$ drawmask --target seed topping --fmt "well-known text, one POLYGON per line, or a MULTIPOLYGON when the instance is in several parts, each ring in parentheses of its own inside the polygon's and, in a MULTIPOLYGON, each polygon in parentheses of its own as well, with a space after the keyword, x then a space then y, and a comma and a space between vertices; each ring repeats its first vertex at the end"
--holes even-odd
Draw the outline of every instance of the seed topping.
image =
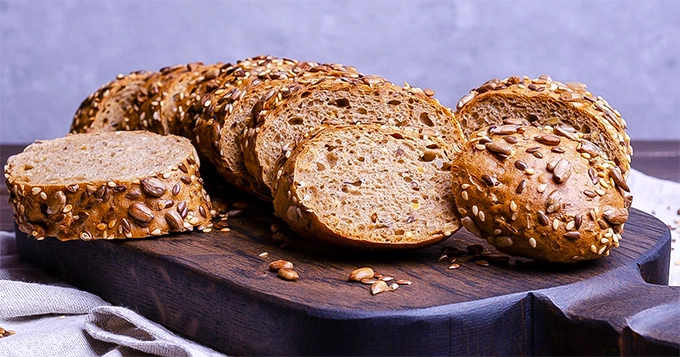
POLYGON ((535 140, 543 144, 550 146, 556 146, 560 144, 561 140, 558 136, 551 134, 545 134, 538 136, 534 137, 535 140))
POLYGON ((155 197, 161 197, 166 191, 166 187, 164 183, 159 179, 154 177, 144 179, 140 180, 141 186, 143 191, 150 196, 155 197))
POLYGON ((129 206, 128 211, 129 215, 135 219, 143 223, 147 223, 152 221, 154 217, 153 212, 147 206, 142 203, 138 202, 134 202, 129 206))

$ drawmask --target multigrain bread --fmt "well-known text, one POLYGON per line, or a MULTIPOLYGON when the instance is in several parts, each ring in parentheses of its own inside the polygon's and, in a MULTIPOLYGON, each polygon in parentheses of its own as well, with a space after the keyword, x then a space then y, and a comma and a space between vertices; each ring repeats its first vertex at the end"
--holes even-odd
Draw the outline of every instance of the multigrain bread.
POLYGON ((117 132, 75 134, 52 140, 36 141, 19 154, 9 158, 4 169, 6 185, 10 193, 10 203, 19 229, 40 239, 50 235, 62 240, 83 239, 141 238, 177 232, 206 229, 210 227, 211 209, 210 199, 203 188, 196 151, 187 139, 175 136, 162 136, 146 132, 117 132))
POLYGON ((81 132, 79 133, 125 130, 137 130, 140 128, 132 127, 127 123, 126 114, 130 109, 136 112, 140 110, 137 101, 137 97, 141 92, 145 84, 147 79, 152 73, 148 71, 137 71, 126 75, 118 74, 114 80, 109 82, 102 86, 83 101, 77 110, 75 114, 71 125, 70 132, 81 132))
POLYGON ((501 124, 504 119, 511 118, 529 120, 533 125, 550 126, 568 136, 588 140, 602 149, 603 153, 619 167, 624 177, 627 177, 633 152, 630 142, 630 138, 625 131, 627 124, 618 111, 612 108, 606 100, 589 92, 584 84, 576 82, 561 83, 553 80, 548 75, 543 75, 536 79, 514 76, 502 80, 493 79, 472 90, 458 101, 455 113, 467 137, 482 128, 495 124, 501 124))
POLYGON ((239 142, 240 136, 247 118, 250 114, 255 103, 259 98, 261 85, 271 82, 282 81, 295 76, 318 64, 309 62, 300 62, 288 59, 282 59, 270 56, 260 56, 240 61, 222 71, 216 80, 217 84, 216 89, 205 92, 193 112, 196 124, 195 133, 200 151, 212 162, 223 177, 236 186, 251 193, 258 193, 253 187, 253 180, 245 168, 239 142))
POLYGON ((275 185, 274 206, 276 214, 285 220, 302 237, 335 245, 360 249, 397 249, 423 247, 446 239, 460 227, 458 216, 453 208, 450 175, 450 153, 456 151, 455 147, 435 135, 422 134, 422 129, 373 126, 371 124, 323 128, 292 150, 289 159, 282 158, 282 175, 275 185))
MULTIPOLYGON (((247 169, 258 183, 259 188, 263 194, 270 192, 279 170, 276 163, 282 155, 288 155, 298 142, 316 128, 323 125, 371 124, 419 128, 438 136, 450 143, 451 149, 463 141, 462 133, 449 108, 442 106, 437 100, 430 97, 433 92, 407 86, 399 87, 377 76, 346 77, 332 78, 323 77, 307 83, 298 83, 278 89, 283 94, 273 93, 254 117, 250 127, 246 128, 242 137, 244 161, 247 169)), ((455 154, 450 150, 449 155, 455 154)))
POLYGON ((551 262, 574 262, 609 255, 612 248, 618 247, 632 200, 626 193, 629 189, 617 165, 603 156, 595 145, 583 139, 573 139, 569 136, 558 136, 554 127, 537 128, 530 125, 517 123, 517 119, 507 119, 505 124, 484 129, 473 134, 463 150, 454 160, 452 166, 452 184, 455 202, 463 226, 472 233, 486 240, 502 252, 551 262))

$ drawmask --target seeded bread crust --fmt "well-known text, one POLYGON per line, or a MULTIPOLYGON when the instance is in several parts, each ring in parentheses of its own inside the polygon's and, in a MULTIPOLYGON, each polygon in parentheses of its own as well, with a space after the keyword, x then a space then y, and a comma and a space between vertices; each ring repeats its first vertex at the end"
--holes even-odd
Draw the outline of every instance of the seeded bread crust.
MULTIPOLYGON (((145 132, 117 132, 75 134, 53 140, 37 141, 26 148, 23 153, 10 157, 4 169, 6 184, 10 193, 9 202, 20 230, 40 239, 49 236, 55 236, 60 240, 83 240, 151 237, 176 232, 208 229, 211 225, 211 206, 210 199, 203 188, 196 151, 187 139, 174 136, 161 136, 145 132), (154 147, 171 146, 183 159, 177 162, 157 163, 167 169, 151 171, 140 177, 131 178, 124 176, 127 162, 120 162, 120 176, 106 179, 89 180, 85 172, 80 178, 67 181, 55 176, 38 182, 30 170, 41 170, 41 166, 57 167, 71 163, 54 162, 47 153, 55 153, 66 148, 73 162, 83 161, 86 150, 96 150, 91 154, 97 157, 113 156, 116 152, 107 149, 105 143, 112 147, 122 140, 130 144, 131 151, 142 154, 154 147)), ((154 156, 145 154, 144 158, 152 167, 154 156)), ((97 163, 92 161, 92 166, 96 167, 97 163)))
POLYGON ((460 122, 466 136, 492 124, 500 124, 505 118, 527 119, 536 125, 546 125, 571 131, 575 128, 575 138, 583 138, 599 146, 610 159, 615 162, 626 178, 630 169, 631 157, 633 150, 630 144, 630 138, 625 131, 627 124, 618 111, 614 109, 601 97, 597 97, 587 90, 585 84, 574 82, 563 83, 552 80, 548 75, 543 75, 536 79, 514 76, 502 80, 493 79, 476 88, 458 101, 455 114, 460 122))
POLYGON ((434 244, 452 235, 460 226, 453 204, 450 185, 450 152, 457 150, 439 137, 422 133, 420 129, 389 127, 370 125, 327 127, 320 129, 292 150, 289 158, 282 158, 282 176, 276 183, 274 206, 276 214, 286 221, 295 232, 308 239, 356 249, 412 249, 434 244))
POLYGON ((629 189, 621 172, 614 162, 606 159, 595 145, 583 139, 577 140, 557 135, 552 127, 537 128, 532 126, 514 124, 515 119, 509 119, 504 125, 491 127, 473 134, 462 152, 454 160, 452 166, 452 184, 456 207, 461 216, 461 223, 469 231, 492 244, 501 252, 551 262, 567 263, 593 259, 608 255, 612 248, 618 247, 632 200, 626 193, 629 189))
POLYGON ((85 99, 78 108, 75 114, 70 128, 70 132, 81 132, 79 133, 124 130, 137 129, 139 128, 129 128, 125 120, 128 107, 137 112, 139 108, 136 100, 139 93, 144 86, 147 79, 152 73, 148 71, 137 71, 126 75, 120 74, 116 76, 116 79, 104 85, 85 99))
POLYGON ((240 61, 235 65, 225 69, 217 79, 217 89, 205 92, 199 105, 195 107, 194 114, 196 125, 195 134, 203 154, 216 166, 217 170, 223 177, 236 186, 250 193, 257 193, 252 187, 253 180, 243 165, 242 153, 238 144, 238 138, 245 123, 235 115, 234 110, 242 100, 250 100, 251 89, 263 83, 290 76, 311 64, 288 59, 281 59, 270 56, 260 56, 240 61))
POLYGON ((137 101, 139 110, 135 111, 131 107, 127 117, 132 124, 128 127, 146 130, 163 135, 173 134, 178 131, 178 112, 179 97, 185 89, 186 85, 200 75, 200 69, 204 67, 202 63, 198 62, 185 65, 178 65, 161 68, 158 72, 153 72, 147 79, 145 86, 141 88, 137 101))
MULTIPOLYGON (((331 78, 325 77, 312 79, 309 83, 300 84, 296 83, 279 89, 282 94, 272 94, 267 101, 262 104, 260 112, 253 119, 253 124, 244 131, 242 139, 242 147, 246 168, 257 181, 260 192, 264 195, 271 191, 279 169, 275 163, 283 155, 288 155, 295 145, 318 126, 327 125, 372 124, 420 128, 440 137, 453 147, 464 141, 462 132, 450 109, 445 107, 418 88, 408 86, 399 87, 377 76, 359 76, 331 78)), ((435 94, 428 90, 429 95, 435 94)))

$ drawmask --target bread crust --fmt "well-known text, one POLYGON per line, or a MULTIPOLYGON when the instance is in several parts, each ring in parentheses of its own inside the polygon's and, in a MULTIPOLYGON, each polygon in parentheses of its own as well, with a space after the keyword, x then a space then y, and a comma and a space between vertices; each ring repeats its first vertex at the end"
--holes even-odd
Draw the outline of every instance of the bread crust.
POLYGON ((136 71, 126 75, 118 74, 115 79, 105 84, 85 99, 80 105, 75 114, 69 131, 73 133, 78 132, 82 133, 107 131, 126 130, 135 130, 140 128, 130 128, 126 122, 125 118, 125 114, 130 107, 136 111, 140 110, 137 104, 137 96, 145 84, 147 79, 153 72, 147 71, 136 71))
MULTIPOLYGON (((115 177, 97 181, 75 180, 71 182, 50 183, 32 182, 16 176, 20 167, 43 145, 59 144, 68 147, 74 143, 73 136, 84 142, 95 140, 115 140, 122 135, 131 136, 138 140, 144 140, 153 146, 155 134, 144 132, 101 132, 103 133, 74 134, 68 137, 34 143, 28 146, 22 153, 9 158, 4 169, 6 185, 10 193, 9 203, 12 208, 15 220, 20 230, 39 239, 55 236, 60 240, 80 240, 131 238, 141 238, 177 232, 206 229, 211 227, 211 201, 203 188, 203 182, 198 171, 199 165, 195 150, 185 138, 177 137, 177 150, 186 152, 185 158, 179 162, 167 163, 168 169, 133 179, 122 179, 115 177)), ((79 148, 74 148, 74 160, 78 159, 79 148)), ((153 160, 153 156, 147 156, 144 160, 153 160)))
POLYGON ((593 154, 592 143, 559 135, 552 127, 539 128, 512 124, 489 127, 475 133, 452 164, 452 186, 457 208, 462 217, 461 222, 470 232, 486 240, 501 252, 551 262, 567 263, 593 259, 608 255, 613 248, 618 247, 632 198, 626 194, 628 188, 617 166, 602 155, 593 154))
MULTIPOLYGON (((276 182, 273 201, 276 214, 287 222, 291 228, 301 236, 310 240, 347 248, 366 250, 414 249, 432 245, 449 237, 460 228, 457 214, 453 207, 453 200, 449 191, 450 177, 448 166, 451 160, 447 153, 454 150, 448 144, 436 136, 425 134, 420 129, 391 127, 374 125, 319 127, 312 135, 291 151, 290 157, 281 159, 281 176, 276 182), (352 193, 333 192, 329 187, 313 191, 304 180, 310 174, 308 168, 318 163, 308 161, 316 149, 325 151, 325 145, 345 145, 352 147, 353 143, 341 144, 334 140, 339 133, 370 137, 383 144, 383 148, 401 141, 409 143, 399 144, 404 151, 385 151, 375 148, 374 152, 356 152, 357 156, 366 155, 367 171, 350 172, 348 167, 347 176, 338 180, 358 178, 365 181, 370 177, 389 175, 401 177, 404 167, 395 166, 390 172, 377 171, 368 162, 370 157, 383 156, 388 159, 407 157, 406 151, 425 152, 432 156, 423 161, 415 159, 413 166, 419 165, 419 172, 406 172, 414 181, 404 183, 405 191, 394 188, 394 197, 370 197, 374 190, 369 188, 355 203, 366 205, 360 214, 372 217, 363 234, 342 228, 336 221, 345 220, 350 213, 345 212, 353 203, 344 203, 342 208, 329 212, 320 207, 318 201, 355 200, 352 193), (390 203, 403 209, 404 216, 394 220, 382 221, 392 214, 390 203), (433 206, 435 213, 422 213, 418 209, 431 210, 433 206), (381 200, 389 200, 389 204, 380 205, 381 200), (414 197, 420 197, 418 204, 412 201, 414 197), (430 198, 425 200, 421 197, 422 192, 430 198), (386 236, 391 230, 398 233, 386 236)), ((357 187, 355 183, 345 183, 351 187, 357 187)))
MULTIPOLYGON (((503 80, 493 79, 472 90, 458 101, 455 114, 468 134, 491 124, 501 124, 504 118, 515 114, 506 108, 497 108, 497 113, 480 118, 472 112, 478 107, 494 100, 509 103, 532 103, 539 108, 545 108, 549 114, 529 113, 534 124, 547 125, 557 127, 564 125, 576 129, 575 137, 586 139, 600 146, 610 160, 614 161, 626 178, 630 169, 631 157, 633 153, 630 138, 626 132, 627 124, 618 111, 612 108, 606 100, 589 92, 585 84, 577 82, 560 83, 545 74, 537 78, 512 76, 503 80), (559 119, 552 114, 553 108, 562 108, 573 114, 559 119), (588 118, 584 121, 578 121, 578 118, 588 118)), ((522 106, 523 111, 531 111, 522 106)))

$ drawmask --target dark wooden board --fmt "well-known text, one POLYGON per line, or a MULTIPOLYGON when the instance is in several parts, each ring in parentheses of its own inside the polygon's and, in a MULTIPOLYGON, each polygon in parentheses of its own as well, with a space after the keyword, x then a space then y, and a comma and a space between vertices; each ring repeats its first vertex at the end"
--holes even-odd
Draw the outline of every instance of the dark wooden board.
POLYGON ((437 261, 443 246, 465 247, 481 240, 461 230, 447 241, 420 251, 384 254, 361 254, 321 250, 294 238, 292 248, 283 249, 271 239, 271 206, 265 204, 239 218, 229 218, 230 232, 192 233, 152 239, 128 241, 59 242, 48 238, 42 242, 18 233, 17 243, 21 256, 83 289, 99 295, 112 303, 127 306, 179 333, 228 354, 251 355, 605 355, 678 352, 680 337, 676 321, 667 317, 680 315, 680 287, 664 286, 668 278, 670 239, 668 228, 652 216, 633 209, 620 249, 615 249, 609 258, 572 265, 555 265, 524 262, 482 267, 469 260, 455 270, 448 270, 449 263, 437 261), (367 286, 346 281, 353 268, 369 266, 384 274, 414 282, 395 291, 372 296, 367 286), (267 270, 268 263, 278 258, 292 261, 301 278, 296 282, 283 281, 267 270), (266 259, 258 255, 268 251, 266 259))

